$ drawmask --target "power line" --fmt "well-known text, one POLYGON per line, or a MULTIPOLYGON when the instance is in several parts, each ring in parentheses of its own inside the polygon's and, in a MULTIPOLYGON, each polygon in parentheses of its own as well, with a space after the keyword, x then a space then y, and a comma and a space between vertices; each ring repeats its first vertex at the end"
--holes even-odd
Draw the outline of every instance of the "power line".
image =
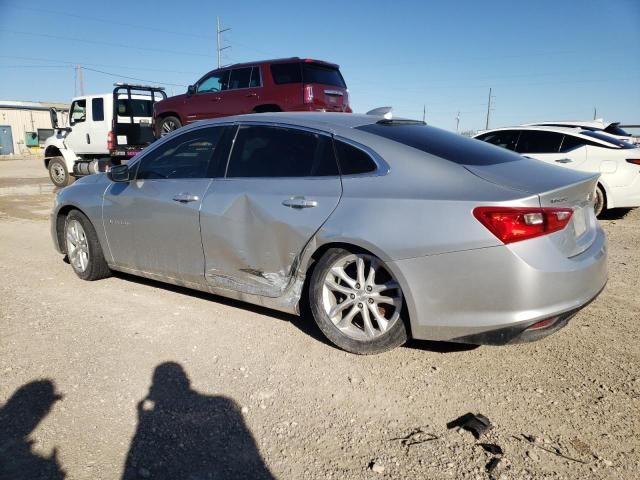
POLYGON ((135 77, 127 76, 120 74, 114 73, 86 67, 82 67, 83 69, 94 72, 115 77, 144 82, 149 83, 153 83, 157 84, 173 86, 186 87, 186 85, 182 84, 171 83, 165 82, 160 82, 155 80, 143 79, 135 77))
POLYGON ((30 36, 42 37, 75 42, 87 43, 91 44, 122 48, 130 50, 136 50, 157 52, 165 54, 185 55, 203 57, 209 57, 209 55, 190 52, 174 51, 156 48, 142 47, 138 47, 130 45, 119 44, 106 42, 96 41, 56 35, 40 33, 28 32, 6 29, 0 29, 0 32, 5 32, 30 36))

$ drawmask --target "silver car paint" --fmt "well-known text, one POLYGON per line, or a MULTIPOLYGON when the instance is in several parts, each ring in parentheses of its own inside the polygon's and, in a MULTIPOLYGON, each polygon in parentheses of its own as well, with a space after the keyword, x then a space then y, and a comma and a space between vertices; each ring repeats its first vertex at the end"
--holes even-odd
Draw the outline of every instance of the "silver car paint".
MULTIPOLYGON (((574 206, 581 195, 583 204, 595 176, 560 169, 536 170, 538 162, 518 162, 532 182, 523 182, 510 167, 500 172, 500 166, 471 169, 351 127, 372 123, 378 119, 354 114, 252 114, 199 123, 168 135, 138 156, 142 157, 175 135, 203 126, 252 122, 315 129, 367 146, 391 166, 373 175, 342 176, 342 197, 336 184, 323 186, 317 179, 308 180, 308 185, 321 186, 317 194, 327 206, 316 218, 290 224, 292 218, 315 208, 296 211, 278 204, 284 197, 309 194, 299 188, 306 182, 277 179, 267 179, 257 195, 247 194, 249 178, 235 183, 230 179, 215 179, 209 183, 200 206, 203 239, 199 250, 193 246, 193 232, 200 229, 181 222, 179 229, 173 223, 152 232, 160 238, 149 240, 142 229, 123 235, 134 243, 121 242, 116 250, 134 248, 138 240, 144 245, 170 244, 176 247, 171 251, 153 249, 147 253, 137 252, 125 262, 116 253, 107 259, 112 268, 289 312, 296 312, 311 255, 325 244, 344 243, 365 248, 384 260, 402 285, 409 311, 412 335, 416 338, 443 340, 537 318, 567 310, 592 298, 606 283, 606 246, 603 233, 594 218, 590 223, 584 251, 571 258, 566 234, 556 234, 505 246, 470 214, 476 205, 540 206, 540 198, 568 197, 563 203, 574 206), (179 267, 166 265, 165 260, 172 253, 177 256, 195 255, 186 261, 177 260, 178 265, 187 265, 189 271, 174 275, 166 273, 179 267), (537 257, 553 259, 553 269, 530 260, 537 257), (563 191, 561 186, 575 184, 575 199, 563 191), (191 239, 191 251, 179 247, 186 234, 191 239), (266 227, 269 235, 261 236, 266 227)), ((56 217, 61 208, 75 207, 83 210, 95 225, 104 225, 103 229, 96 228, 103 250, 114 251, 113 232, 126 226, 102 220, 101 197, 107 188, 115 188, 104 174, 82 179, 59 193, 51 227, 57 244, 56 217)), ((161 210, 152 212, 155 222, 168 221, 161 210)), ((140 212, 131 214, 130 221, 145 221, 140 212)), ((109 194, 105 198, 105 213, 113 207, 109 194)))

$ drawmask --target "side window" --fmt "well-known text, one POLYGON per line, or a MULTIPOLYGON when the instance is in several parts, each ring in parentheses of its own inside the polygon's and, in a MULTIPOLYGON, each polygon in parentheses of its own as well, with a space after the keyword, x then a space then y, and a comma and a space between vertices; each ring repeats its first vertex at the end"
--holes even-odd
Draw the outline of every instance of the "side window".
POLYGON ((196 178, 208 178, 209 164, 214 155, 224 128, 220 127, 213 127, 194 130, 175 137, 142 158, 141 163, 138 168, 136 179, 173 179, 196 178))
POLYGON ((506 149, 514 151, 515 150, 519 135, 519 131, 509 130, 502 131, 498 131, 486 133, 476 138, 478 139, 506 149))
POLYGON ((521 134, 516 149, 517 153, 558 153, 559 151, 563 136, 562 134, 555 132, 528 130, 521 131, 521 134))
POLYGON ((228 69, 227 71, 214 73, 202 80, 197 86, 197 93, 202 93, 219 92, 228 89, 229 76, 230 72, 228 69))
POLYGON ((72 103, 70 117, 70 125, 73 125, 77 123, 84 122, 86 119, 86 100, 77 100, 72 103))
POLYGON ((286 128, 261 126, 241 126, 237 134, 226 177, 289 177, 332 176, 339 175, 331 143, 331 139, 327 136, 299 130, 286 128))
POLYGON ((92 98, 92 120, 95 122, 104 121, 104 102, 103 98, 92 98))
POLYGON ((262 85, 261 77, 260 68, 259 66, 253 66, 252 69, 250 81, 250 88, 259 87, 262 85))
POLYGON ((285 63, 281 64, 274 64, 270 67, 273 80, 277 84, 302 83, 302 72, 300 63, 285 63))
POLYGON ((230 74, 229 81, 228 89, 240 89, 249 88, 252 68, 250 66, 245 68, 240 68, 232 70, 230 74))
POLYGON ((376 170, 376 165, 372 158, 367 153, 360 149, 346 143, 335 140, 335 147, 340 167, 341 175, 348 175, 368 173, 376 170))
POLYGON ((564 136, 559 152, 564 153, 569 152, 586 144, 586 142, 579 138, 574 136, 568 135, 564 135, 564 136))

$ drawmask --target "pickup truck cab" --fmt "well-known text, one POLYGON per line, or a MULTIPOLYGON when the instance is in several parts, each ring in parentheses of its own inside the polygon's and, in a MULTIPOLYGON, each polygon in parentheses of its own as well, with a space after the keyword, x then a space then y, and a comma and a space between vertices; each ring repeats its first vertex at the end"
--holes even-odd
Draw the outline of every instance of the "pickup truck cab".
POLYGON ((56 110, 51 109, 51 118, 54 134, 45 141, 45 153, 44 164, 48 171, 52 182, 58 187, 67 186, 78 177, 107 170, 110 166, 125 163, 155 139, 151 123, 154 103, 167 98, 163 88, 117 83, 112 93, 75 97, 71 103, 69 117, 69 126, 59 126, 56 110))

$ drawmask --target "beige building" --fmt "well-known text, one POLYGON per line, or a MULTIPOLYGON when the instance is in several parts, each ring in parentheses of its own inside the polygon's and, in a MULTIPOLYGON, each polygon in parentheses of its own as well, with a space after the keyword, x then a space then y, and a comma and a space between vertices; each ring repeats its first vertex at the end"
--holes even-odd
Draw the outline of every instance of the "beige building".
POLYGON ((57 109, 60 126, 68 125, 68 105, 63 104, 40 102, 14 101, 6 101, 0 100, 0 155, 39 153, 44 142, 53 132, 51 125, 49 109, 52 107, 57 109))

